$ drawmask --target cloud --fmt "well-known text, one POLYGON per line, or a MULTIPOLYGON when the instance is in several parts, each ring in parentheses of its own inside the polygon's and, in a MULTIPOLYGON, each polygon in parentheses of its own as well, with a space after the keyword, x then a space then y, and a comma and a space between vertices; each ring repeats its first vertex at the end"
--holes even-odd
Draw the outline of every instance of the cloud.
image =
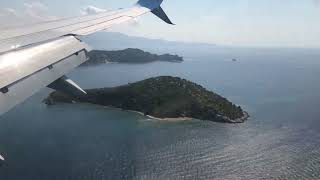
POLYGON ((52 20, 59 18, 55 16, 50 16, 48 12, 49 8, 44 4, 40 2, 36 1, 31 1, 33 2, 24 3, 22 9, 23 10, 19 10, 11 8, 6 8, 0 9, 0 23, 1 21, 3 27, 8 26, 12 26, 21 24, 25 24, 37 22, 41 21, 52 20))
POLYGON ((313 0, 314 2, 315 7, 319 7, 320 3, 320 0, 313 0))
POLYGON ((41 19, 46 19, 47 17, 48 12, 49 8, 44 4, 40 2, 38 2, 34 1, 36 2, 24 3, 25 10, 25 14, 26 12, 27 16, 29 16, 33 18, 39 19, 43 20, 41 19))
POLYGON ((96 14, 99 13, 107 11, 108 10, 103 9, 93 6, 89 6, 85 8, 84 7, 81 11, 81 14, 86 15, 96 14))
POLYGON ((7 16, 18 16, 18 14, 16 10, 14 9, 9 8, 5 8, 4 10, 4 14, 2 15, 7 16))
POLYGON ((2 23, 2 27, 4 27, 18 24, 19 23, 23 22, 22 16, 19 14, 17 10, 10 8, 3 8, 5 9, 0 9, 0 22, 2 23))

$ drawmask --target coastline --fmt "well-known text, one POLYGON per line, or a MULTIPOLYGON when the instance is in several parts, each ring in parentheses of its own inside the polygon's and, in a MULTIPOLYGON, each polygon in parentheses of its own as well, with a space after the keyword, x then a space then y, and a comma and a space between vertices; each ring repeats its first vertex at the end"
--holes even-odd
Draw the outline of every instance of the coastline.
MULTIPOLYGON (((162 121, 170 121, 174 122, 179 121, 186 121, 195 119, 196 118, 186 117, 168 118, 161 118, 150 115, 146 115, 142 112, 137 111, 133 110, 128 110, 120 108, 118 108, 110 106, 103 106, 103 107, 112 109, 117 110, 129 112, 135 113, 145 117, 147 117, 151 119, 162 121)), ((250 116, 249 113, 248 113, 244 111, 244 113, 242 117, 234 120, 230 119, 226 117, 222 117, 223 120, 228 123, 243 123, 248 120, 250 116)))
POLYGON ((186 117, 170 118, 161 118, 155 117, 151 115, 146 115, 142 112, 137 111, 133 110, 129 110, 118 108, 106 106, 103 107, 109 108, 116 109, 118 110, 130 112, 138 114, 142 116, 147 117, 151 119, 162 121, 182 121, 191 120, 195 118, 186 117))
POLYGON ((149 115, 145 115, 146 117, 157 120, 162 121, 185 121, 194 119, 195 118, 185 117, 171 118, 159 118, 149 115))
MULTIPOLYGON (((108 109, 123 111, 139 114, 139 115, 150 118, 151 119, 162 121, 182 121, 191 120, 195 118, 186 117, 170 118, 160 118, 149 115, 146 115, 142 112, 137 111, 133 110, 128 110, 120 108, 109 106, 101 106, 108 109)), ((87 103, 91 105, 93 104, 87 103)))
POLYGON ((250 116, 248 112, 244 111, 243 114, 243 116, 239 118, 233 120, 229 118, 225 119, 223 119, 231 123, 243 123, 248 120, 250 116))
MULTIPOLYGON (((101 107, 111 109, 113 110, 124 111, 138 114, 145 117, 156 120, 163 121, 170 121, 174 122, 179 121, 186 121, 195 119, 197 118, 187 117, 168 118, 161 118, 150 115, 146 115, 142 112, 137 111, 133 110, 129 110, 115 107, 109 106, 103 106, 101 107)), ((218 114, 218 118, 221 118, 219 119, 221 120, 216 122, 233 123, 231 124, 243 123, 248 120, 250 116, 248 112, 244 111, 243 112, 243 116, 239 118, 235 119, 231 119, 225 116, 220 115, 220 117, 218 114)), ((81 103, 82 102, 72 101, 71 104, 81 103)), ((95 104, 87 103, 86 104, 94 105, 95 104)), ((71 103, 67 103, 65 104, 69 104, 71 103)), ((102 105, 97 105, 100 106, 102 105)), ((52 105, 51 103, 50 105, 52 105)))

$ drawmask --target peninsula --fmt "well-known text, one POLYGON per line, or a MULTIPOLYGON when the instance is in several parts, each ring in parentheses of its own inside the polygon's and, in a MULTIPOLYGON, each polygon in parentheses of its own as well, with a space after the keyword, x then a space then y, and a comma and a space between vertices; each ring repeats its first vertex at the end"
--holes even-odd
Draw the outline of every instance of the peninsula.
POLYGON ((95 65, 109 63, 109 62, 120 63, 148 63, 157 61, 176 62, 182 62, 183 58, 177 55, 166 54, 160 55, 152 54, 139 49, 127 48, 129 49, 114 51, 94 50, 90 52, 89 51, 88 57, 89 55, 89 60, 83 64, 81 65, 84 66, 95 65))
POLYGON ((176 77, 166 76, 160 76, 129 84, 117 87, 110 88, 92 89, 86 90, 87 94, 88 95, 75 97, 56 91, 50 94, 44 101, 47 105, 53 105, 57 103, 73 103, 77 102, 84 103, 89 103, 111 107, 120 108, 124 110, 131 110, 140 112, 146 115, 162 119, 171 118, 190 118, 220 122, 233 123, 241 123, 248 119, 249 115, 239 106, 237 106, 221 96, 213 92, 207 90, 201 86, 187 80, 176 77))

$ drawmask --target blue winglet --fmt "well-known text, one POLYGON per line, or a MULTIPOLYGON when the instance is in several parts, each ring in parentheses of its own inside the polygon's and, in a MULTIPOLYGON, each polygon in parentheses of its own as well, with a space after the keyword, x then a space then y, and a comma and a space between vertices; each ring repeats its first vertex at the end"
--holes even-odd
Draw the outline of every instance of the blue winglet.
POLYGON ((136 3, 139 5, 143 7, 145 7, 151 10, 153 10, 159 7, 160 7, 161 3, 162 5, 163 0, 140 0, 136 3))
POLYGON ((152 13, 161 19, 165 22, 169 24, 170 24, 174 25, 168 17, 164 11, 161 7, 160 5, 162 4, 163 0, 139 0, 137 3, 137 5, 150 9, 152 13))
POLYGON ((173 24, 166 14, 161 7, 161 6, 151 11, 152 13, 167 23, 172 25, 176 25, 174 24, 173 24))

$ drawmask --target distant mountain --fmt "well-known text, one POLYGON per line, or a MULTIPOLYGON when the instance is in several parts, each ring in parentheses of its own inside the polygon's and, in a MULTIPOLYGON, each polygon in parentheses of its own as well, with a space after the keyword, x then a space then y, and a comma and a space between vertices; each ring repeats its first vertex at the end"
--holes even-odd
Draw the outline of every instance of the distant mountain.
POLYGON ((201 53, 204 52, 209 52, 217 46, 213 44, 197 43, 187 43, 183 42, 169 41, 157 39, 151 39, 140 37, 130 36, 119 33, 113 32, 100 32, 89 36, 83 37, 82 40, 90 45, 95 49, 104 50, 119 50, 129 48, 134 48, 143 49, 155 53, 165 53, 184 54, 189 53, 191 54, 195 52, 201 53))
POLYGON ((107 62, 128 63, 147 63, 156 61, 177 62, 182 62, 183 58, 177 55, 172 55, 168 54, 158 55, 149 53, 139 49, 129 48, 128 49, 111 51, 101 50, 94 50, 90 52, 89 53, 89 60, 83 64, 81 65, 84 66, 102 64, 109 63, 107 62))

